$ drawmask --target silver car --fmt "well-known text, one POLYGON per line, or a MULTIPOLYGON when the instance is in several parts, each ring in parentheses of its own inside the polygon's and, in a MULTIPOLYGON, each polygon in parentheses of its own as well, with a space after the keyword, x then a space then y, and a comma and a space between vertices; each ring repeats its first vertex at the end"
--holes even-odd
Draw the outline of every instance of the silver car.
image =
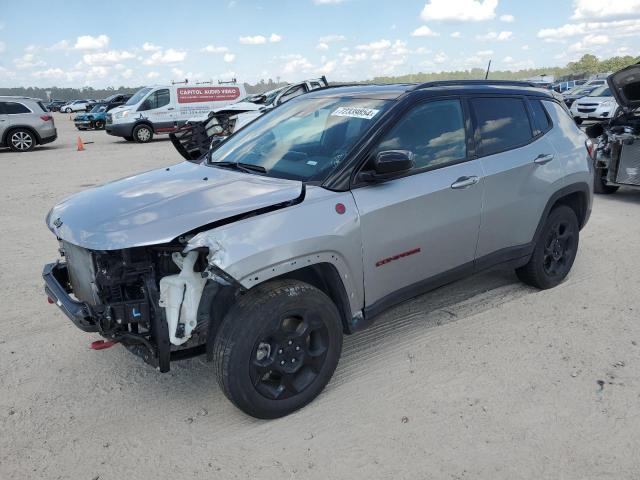
POLYGON ((597 88, 587 95, 580 98, 573 102, 571 106, 570 111, 575 120, 579 124, 584 120, 600 120, 612 118, 618 109, 618 105, 609 86, 605 85, 597 88))
POLYGON ((58 137, 53 117, 44 105, 41 100, 27 97, 0 96, 0 146, 8 147, 17 152, 24 152, 32 150, 35 146, 52 142, 58 137))
POLYGON ((81 329, 105 337, 93 345, 103 349, 118 342, 164 373, 172 361, 206 353, 222 390, 235 405, 254 417, 273 418, 285 415, 309 403, 328 384, 340 357, 343 336, 365 328, 385 309, 432 289, 500 263, 512 266, 524 282, 542 289, 556 286, 566 277, 577 255, 579 236, 591 213, 593 170, 587 139, 574 123, 559 95, 518 82, 469 81, 377 86, 369 85, 333 87, 311 92, 275 108, 236 133, 200 159, 141 174, 76 194, 53 207, 45 222, 60 242, 63 259, 44 266, 45 294, 81 329))

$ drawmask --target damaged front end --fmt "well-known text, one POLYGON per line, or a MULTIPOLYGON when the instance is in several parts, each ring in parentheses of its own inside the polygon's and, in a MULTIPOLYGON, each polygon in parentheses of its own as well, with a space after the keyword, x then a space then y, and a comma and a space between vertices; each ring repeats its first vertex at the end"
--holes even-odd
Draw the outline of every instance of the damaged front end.
POLYGON ((620 108, 610 121, 589 126, 586 131, 589 138, 598 138, 595 157, 596 180, 603 185, 601 194, 618 186, 640 186, 640 116, 638 112, 640 105, 640 64, 632 65, 613 74, 607 78, 608 85, 620 108))
MULTIPOLYGON (((165 372, 169 370, 170 361, 182 359, 205 353, 213 320, 210 307, 214 298, 224 290, 224 295, 236 295, 241 289, 223 274, 215 272, 215 267, 207 263, 207 249, 192 250, 184 256, 181 252, 185 245, 173 245, 133 248, 115 251, 92 251, 61 241, 60 253, 64 260, 46 265, 43 272, 46 293, 51 303, 57 304, 79 329, 89 332, 97 332, 107 340, 120 343, 150 364, 165 372)), ((225 311, 223 305, 217 302, 219 312, 225 311)))

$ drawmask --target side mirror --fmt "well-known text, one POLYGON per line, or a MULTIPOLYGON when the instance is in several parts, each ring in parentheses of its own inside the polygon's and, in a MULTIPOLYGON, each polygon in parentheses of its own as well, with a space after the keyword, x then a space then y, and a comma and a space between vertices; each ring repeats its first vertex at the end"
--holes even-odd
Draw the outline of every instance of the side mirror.
POLYGON ((360 180, 370 183, 380 183, 397 177, 411 170, 415 166, 414 155, 411 151, 405 150, 385 150, 377 153, 372 162, 373 169, 362 171, 359 175, 360 180))

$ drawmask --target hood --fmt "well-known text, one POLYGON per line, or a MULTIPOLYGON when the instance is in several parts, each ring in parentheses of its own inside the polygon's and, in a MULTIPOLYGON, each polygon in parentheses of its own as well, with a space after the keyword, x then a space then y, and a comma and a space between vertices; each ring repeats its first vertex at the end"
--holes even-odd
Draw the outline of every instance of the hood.
POLYGON ((237 111, 241 112, 248 111, 258 111, 267 107, 261 104, 257 104, 252 102, 236 102, 236 103, 226 106, 213 109, 212 112, 216 113, 221 112, 226 112, 237 111))
POLYGON ((132 106, 125 105, 121 105, 110 110, 109 111, 110 114, 114 115, 125 110, 129 110, 132 109, 132 106))
POLYGON ((607 83, 618 104, 627 112, 634 110, 640 107, 640 63, 625 68, 611 75, 607 79, 607 83))
POLYGON ((72 195, 55 206, 47 216, 46 222, 50 230, 60 238, 75 245, 94 250, 112 250, 166 243, 183 234, 202 226, 234 216, 297 199, 302 195, 302 182, 273 178, 186 162, 176 165, 132 176, 72 195))

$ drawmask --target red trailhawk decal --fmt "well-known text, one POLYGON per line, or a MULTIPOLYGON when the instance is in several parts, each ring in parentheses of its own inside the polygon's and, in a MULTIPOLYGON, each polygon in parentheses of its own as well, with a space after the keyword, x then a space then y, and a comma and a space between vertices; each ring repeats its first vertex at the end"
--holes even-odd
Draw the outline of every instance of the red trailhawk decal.
POLYGON ((375 263, 376 267, 379 267, 389 263, 396 260, 412 255, 419 253, 421 250, 421 248, 414 248, 414 249, 383 259, 375 263))
POLYGON ((237 87, 183 87, 177 89, 177 93, 178 103, 192 103, 203 102, 226 101, 238 99, 240 95, 240 89, 237 87))

